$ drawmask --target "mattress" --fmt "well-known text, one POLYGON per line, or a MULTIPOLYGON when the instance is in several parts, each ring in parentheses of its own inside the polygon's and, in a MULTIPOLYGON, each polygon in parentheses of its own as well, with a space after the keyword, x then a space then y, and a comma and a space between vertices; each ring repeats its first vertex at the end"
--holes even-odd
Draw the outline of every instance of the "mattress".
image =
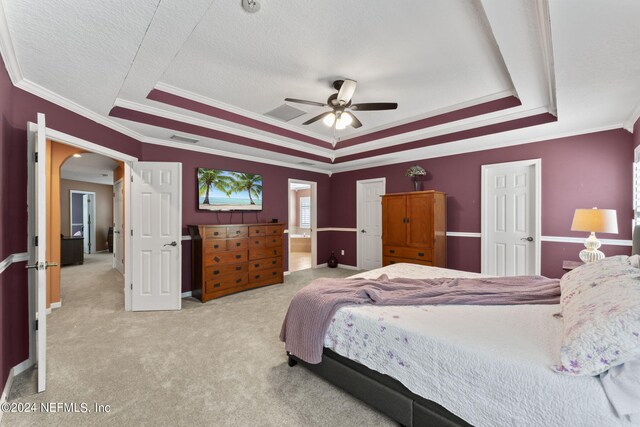
MULTIPOLYGON (((563 320, 555 315, 561 310, 559 305, 479 306, 366 306, 347 306, 338 310, 332 320, 325 337, 324 346, 371 369, 395 378, 414 393, 437 403, 475 426, 609 426, 634 425, 616 416, 597 377, 570 377, 553 372, 550 366, 558 362, 563 320)), ((411 264, 395 264, 390 266, 360 274, 352 277, 375 278, 384 273, 391 277, 427 278, 448 277, 483 277, 479 274, 411 264)))

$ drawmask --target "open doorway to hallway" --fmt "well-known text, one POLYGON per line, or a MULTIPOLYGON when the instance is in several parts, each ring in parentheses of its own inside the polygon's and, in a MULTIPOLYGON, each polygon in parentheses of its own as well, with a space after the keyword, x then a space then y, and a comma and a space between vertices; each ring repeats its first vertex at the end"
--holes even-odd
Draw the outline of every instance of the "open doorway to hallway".
POLYGON ((289 207, 288 222, 289 248, 289 272, 294 272, 315 267, 314 257, 315 249, 315 223, 316 219, 315 192, 315 183, 304 181, 289 180, 288 189, 288 203, 289 207))

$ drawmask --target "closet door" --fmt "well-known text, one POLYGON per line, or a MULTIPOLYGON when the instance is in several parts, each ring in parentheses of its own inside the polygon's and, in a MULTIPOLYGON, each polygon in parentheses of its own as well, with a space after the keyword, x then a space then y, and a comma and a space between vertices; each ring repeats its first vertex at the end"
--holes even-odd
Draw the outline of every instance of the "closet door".
POLYGON ((433 193, 416 194, 408 195, 406 206, 408 220, 407 225, 407 230, 406 245, 412 247, 433 247, 434 241, 434 230, 433 226, 434 208, 434 197, 433 193))
POLYGON ((383 240, 383 245, 401 246, 405 246, 407 235, 407 229, 406 225, 407 217, 407 211, 406 196, 402 195, 392 196, 383 196, 382 204, 383 240))

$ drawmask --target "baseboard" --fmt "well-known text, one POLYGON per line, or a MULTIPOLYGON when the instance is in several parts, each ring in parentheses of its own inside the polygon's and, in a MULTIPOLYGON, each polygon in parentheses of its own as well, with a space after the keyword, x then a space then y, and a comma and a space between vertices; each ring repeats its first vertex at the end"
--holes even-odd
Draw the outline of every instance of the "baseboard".
POLYGON ((182 298, 187 298, 192 297, 192 291, 187 291, 189 292, 183 292, 181 295, 182 298))
MULTIPOLYGON (((338 266, 338 268, 343 268, 343 269, 360 271, 360 269, 356 266, 348 265, 339 263, 338 266)), ((327 262, 322 264, 318 264, 316 268, 328 268, 327 262)))
POLYGON ((14 376, 16 376, 20 374, 33 366, 31 359, 27 359, 17 365, 13 368, 14 372, 14 376))
POLYGON ((285 276, 287 276, 291 274, 289 271, 286 271, 282 274, 285 276))
POLYGON ((324 264, 319 264, 314 268, 327 268, 327 263, 322 263, 324 264))
MULTIPOLYGON (((8 396, 10 392, 13 383, 14 375, 14 368, 11 368, 8 375, 4 388, 0 397, 0 405, 1 405, 8 401, 8 396)), ((5 411, 0 411, 0 421, 2 420, 2 416, 4 412, 5 411)))
POLYGON ((62 300, 61 300, 58 302, 53 303, 55 302, 50 303, 50 308, 52 309, 56 309, 61 307, 62 305, 62 300))

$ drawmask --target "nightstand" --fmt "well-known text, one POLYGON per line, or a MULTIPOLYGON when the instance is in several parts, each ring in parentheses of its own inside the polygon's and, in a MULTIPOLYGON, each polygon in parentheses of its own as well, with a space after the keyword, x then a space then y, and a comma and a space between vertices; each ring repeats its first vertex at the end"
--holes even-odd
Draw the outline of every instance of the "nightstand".
POLYGON ((563 270, 568 271, 570 271, 584 264, 582 261, 570 261, 564 260, 562 266, 563 270))

